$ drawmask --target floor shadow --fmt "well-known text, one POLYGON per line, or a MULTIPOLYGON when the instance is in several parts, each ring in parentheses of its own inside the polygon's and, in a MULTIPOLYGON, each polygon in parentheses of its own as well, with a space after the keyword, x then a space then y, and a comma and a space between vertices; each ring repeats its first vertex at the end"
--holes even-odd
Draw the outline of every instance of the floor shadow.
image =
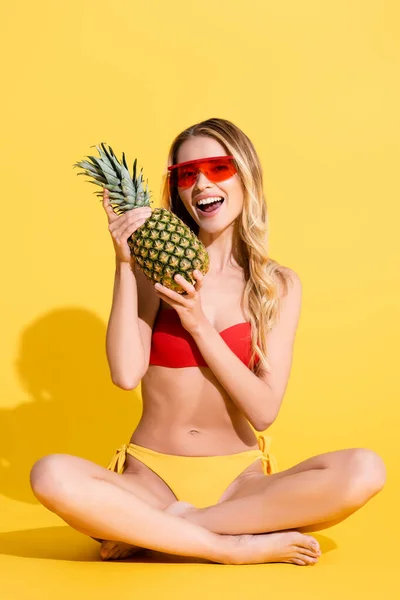
POLYGON ((23 330, 15 363, 16 370, 23 387, 31 399, 12 409, 0 408, 0 494, 22 502, 37 503, 29 484, 29 472, 34 462, 42 456, 53 453, 67 453, 86 458, 104 466, 121 443, 127 443, 140 418, 142 407, 139 387, 131 393, 120 389, 111 382, 105 349, 106 325, 100 318, 85 309, 72 307, 54 310, 37 319, 23 330))
MULTIPOLYGON (((81 534, 69 526, 61 526, 0 533, 0 554, 31 558, 86 562, 101 562, 99 552, 100 544, 87 536, 81 534)), ((116 562, 145 563, 174 563, 178 564, 185 563, 193 563, 216 564, 207 560, 194 557, 188 557, 147 550, 132 558, 116 562)), ((312 533, 314 537, 318 540, 323 554, 331 551, 337 547, 331 539, 321 535, 312 533)))
MULTIPOLYGON (((85 562, 102 562, 99 554, 100 544, 88 537, 81 534, 69 526, 61 526, 0 533, 0 554, 29 558, 85 562)), ((143 550, 139 555, 119 562, 142 563, 197 563, 214 564, 209 561, 192 557, 188 557, 147 550, 143 550)), ((117 561, 107 561, 109 563, 117 561)))

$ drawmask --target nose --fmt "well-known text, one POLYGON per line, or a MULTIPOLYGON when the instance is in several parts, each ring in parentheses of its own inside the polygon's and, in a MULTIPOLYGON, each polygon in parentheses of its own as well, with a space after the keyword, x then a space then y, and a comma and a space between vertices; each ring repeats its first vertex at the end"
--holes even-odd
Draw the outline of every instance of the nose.
POLYGON ((196 188, 201 189, 202 189, 202 185, 209 184, 211 183, 201 170, 199 170, 197 178, 195 185, 196 188))

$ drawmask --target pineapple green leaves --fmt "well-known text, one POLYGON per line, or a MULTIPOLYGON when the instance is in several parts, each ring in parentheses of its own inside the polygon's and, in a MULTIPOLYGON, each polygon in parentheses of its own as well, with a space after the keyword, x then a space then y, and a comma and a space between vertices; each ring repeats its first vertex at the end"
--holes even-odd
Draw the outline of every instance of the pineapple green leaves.
MULTIPOLYGON (((143 184, 142 168, 139 176, 137 176, 137 159, 134 160, 132 178, 129 172, 124 153, 122 155, 122 164, 118 161, 111 147, 107 149, 105 144, 103 143, 99 146, 95 146, 99 153, 100 157, 88 156, 88 160, 84 160, 73 165, 73 167, 80 167, 84 171, 77 175, 85 175, 91 177, 94 181, 89 180, 88 182, 102 187, 106 187, 109 191, 110 203, 117 215, 137 207, 150 206, 150 194, 147 183, 145 190, 143 184)), ((95 194, 102 199, 102 191, 95 194)))

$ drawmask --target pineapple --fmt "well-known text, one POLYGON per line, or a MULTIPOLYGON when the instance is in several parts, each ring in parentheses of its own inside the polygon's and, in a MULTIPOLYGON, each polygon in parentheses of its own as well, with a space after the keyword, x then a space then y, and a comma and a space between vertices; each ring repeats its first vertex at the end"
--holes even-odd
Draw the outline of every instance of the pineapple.
MULTIPOLYGON (((197 269, 204 275, 209 271, 209 256, 203 244, 186 224, 173 213, 163 208, 155 208, 146 222, 135 231, 127 241, 133 258, 146 277, 154 283, 158 282, 179 294, 186 294, 185 290, 173 279, 178 273, 195 286, 196 280, 193 276, 193 271, 197 269)), ((88 181, 109 191, 110 204, 116 214, 120 215, 129 210, 139 207, 150 206, 150 192, 143 187, 142 168, 138 178, 136 174, 137 158, 133 164, 133 175, 131 179, 124 155, 122 152, 122 165, 116 157, 111 147, 107 148, 103 142, 100 147, 96 146, 101 158, 88 156, 93 162, 81 161, 72 166, 81 168, 85 171, 77 175, 87 175, 95 181, 88 181)), ((96 192, 97 196, 103 197, 103 192, 96 192)))

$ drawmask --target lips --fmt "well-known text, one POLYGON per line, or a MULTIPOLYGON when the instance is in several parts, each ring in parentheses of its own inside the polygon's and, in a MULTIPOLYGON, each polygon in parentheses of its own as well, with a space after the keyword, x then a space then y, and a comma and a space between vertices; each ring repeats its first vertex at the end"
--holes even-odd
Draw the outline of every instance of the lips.
POLYGON ((199 204, 200 200, 207 200, 210 198, 220 198, 224 200, 226 199, 224 197, 219 195, 220 194, 208 194, 208 196, 198 196, 195 201, 195 205, 199 208, 199 204))
POLYGON ((211 206, 217 206, 217 208, 211 209, 210 205, 205 205, 204 204, 205 208, 210 207, 209 209, 203 211, 200 207, 196 207, 199 214, 200 218, 209 218, 214 216, 218 214, 222 207, 224 203, 224 198, 222 201, 217 204, 215 203, 211 204, 211 206))

